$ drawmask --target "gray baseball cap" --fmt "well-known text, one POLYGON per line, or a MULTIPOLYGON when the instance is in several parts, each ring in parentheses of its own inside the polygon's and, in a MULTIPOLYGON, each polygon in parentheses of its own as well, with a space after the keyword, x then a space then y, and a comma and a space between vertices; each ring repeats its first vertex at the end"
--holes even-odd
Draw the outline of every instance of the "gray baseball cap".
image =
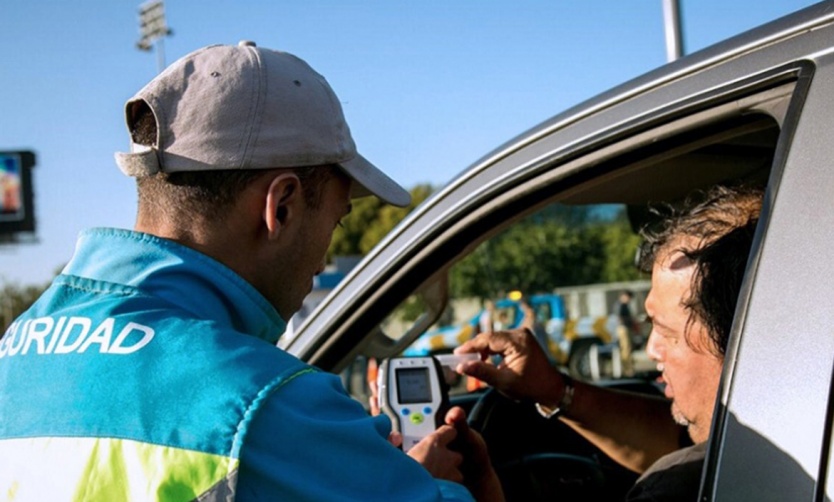
POLYGON ((156 123, 156 142, 152 147, 131 142, 131 153, 116 153, 116 161, 120 169, 129 176, 140 177, 160 172, 287 168, 327 165, 337 165, 354 180, 352 196, 375 195, 384 201, 397 206, 407 206, 410 201, 409 193, 358 153, 336 95, 324 78, 302 60, 288 53, 261 48, 244 40, 236 46, 216 45, 205 47, 183 57, 167 68, 126 103, 126 116, 129 130, 138 107, 146 106, 152 112, 156 123))

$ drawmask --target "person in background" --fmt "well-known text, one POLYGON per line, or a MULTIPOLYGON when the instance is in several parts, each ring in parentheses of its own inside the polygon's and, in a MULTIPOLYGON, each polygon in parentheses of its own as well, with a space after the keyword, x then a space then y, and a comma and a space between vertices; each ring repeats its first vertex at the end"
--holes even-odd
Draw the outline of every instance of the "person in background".
POLYGON ((633 347, 632 340, 632 334, 638 331, 637 323, 631 311, 631 302, 634 296, 632 291, 628 290, 624 290, 620 294, 617 302, 614 307, 614 312, 618 319, 616 333, 620 357, 624 375, 629 376, 633 376, 632 351, 633 347))
POLYGON ((138 213, 134 230, 95 229, 82 232, 73 258, 34 306, 10 326, 0 345, 0 489, 15 500, 280 500, 284 501, 369 500, 491 500, 502 495, 480 436, 467 428, 463 411, 453 407, 442 426, 406 454, 388 443, 391 424, 386 416, 372 417, 346 394, 339 378, 304 363, 274 345, 320 274, 334 228, 351 209, 350 198, 371 195, 398 206, 408 205, 409 194, 357 152, 338 100, 325 79, 296 56, 243 42, 235 46, 216 45, 202 48, 178 60, 129 100, 125 111, 132 149, 115 157, 122 172, 137 179, 138 213))
POLYGON ((657 364, 665 390, 665 399, 603 388, 575 381, 552 366, 528 329, 483 334, 455 349, 456 353, 481 353, 481 360, 461 363, 458 372, 481 379, 513 398, 532 401, 543 416, 562 420, 622 465, 641 475, 627 496, 628 501, 697 501, 706 443, 709 437, 723 362, 735 310, 762 203, 762 191, 750 188, 718 186, 693 195, 677 210, 671 211, 658 227, 645 231, 641 267, 652 272, 652 287, 644 305, 653 325, 646 351, 657 364), (489 363, 489 358, 497 353, 504 357, 498 366, 489 363))
POLYGON ((535 310, 525 296, 519 300, 519 305, 522 312, 522 318, 520 326, 529 330, 534 336, 546 354, 549 354, 548 337, 545 327, 539 320, 535 310))
POLYGON ((494 331, 494 327, 495 305, 493 301, 489 299, 484 301, 482 312, 479 317, 479 332, 490 333, 494 331))

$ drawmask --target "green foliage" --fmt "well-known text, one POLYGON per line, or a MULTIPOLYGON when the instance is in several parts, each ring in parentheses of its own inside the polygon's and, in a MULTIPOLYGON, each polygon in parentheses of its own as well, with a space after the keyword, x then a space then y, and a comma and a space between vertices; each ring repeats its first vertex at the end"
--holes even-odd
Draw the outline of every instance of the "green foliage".
POLYGON ((0 288, 0 325, 2 328, 1 336, 12 321, 28 309, 47 288, 49 284, 41 285, 35 285, 21 286, 16 284, 4 283, 0 288))
MULTIPOLYGON (((551 205, 515 224, 499 235, 482 244, 472 253, 452 268, 450 282, 452 296, 490 298, 501 296, 512 290, 520 290, 529 294, 548 291, 561 286, 632 280, 642 277, 633 263, 639 239, 631 230, 625 212, 619 206, 598 206, 594 207, 551 205)), ((352 213, 343 220, 343 226, 335 231, 328 255, 365 255, 413 209, 431 194, 432 186, 421 185, 411 189, 412 203, 404 209, 384 204, 373 196, 354 200, 352 213)), ((421 304, 410 303, 403 306, 403 315, 410 319, 422 311, 421 304)))
POLYGON ((333 238, 328 253, 328 257, 335 255, 359 255, 363 254, 361 245, 364 235, 370 231, 384 203, 375 197, 364 197, 352 200, 352 209, 350 214, 343 218, 340 226, 334 231, 333 238))
MULTIPOLYGON (((6 282, 0 276, 0 329, 0 337, 2 337, 10 323, 28 309, 43 293, 51 284, 51 281, 38 285, 27 285, 23 286, 13 283, 6 282)), ((53 276, 58 276, 64 267, 62 264, 53 271, 53 276)))
POLYGON ((640 275, 632 262, 640 238, 631 232, 627 219, 621 211, 600 216, 584 208, 552 206, 514 225, 496 237, 484 243, 451 270, 452 296, 487 298, 501 296, 512 290, 520 290, 527 293, 545 292, 561 286, 637 279, 640 275))
POLYGON ((417 295, 411 295, 402 304, 398 306, 396 310, 393 314, 393 316, 405 322, 412 322, 417 320, 427 309, 425 302, 421 296, 417 295))
POLYGON ((601 239, 606 252, 606 258, 601 271, 600 282, 614 282, 635 280, 644 278, 635 263, 636 254, 640 243, 640 236, 633 233, 629 224, 624 215, 620 215, 616 220, 602 228, 601 239))
POLYGON ((408 207, 401 208, 385 204, 375 197, 365 197, 352 200, 352 212, 342 220, 342 226, 336 229, 328 254, 328 259, 335 255, 365 255, 378 243, 403 219, 418 205, 431 195, 433 188, 429 185, 418 185, 410 190, 412 200, 408 207))

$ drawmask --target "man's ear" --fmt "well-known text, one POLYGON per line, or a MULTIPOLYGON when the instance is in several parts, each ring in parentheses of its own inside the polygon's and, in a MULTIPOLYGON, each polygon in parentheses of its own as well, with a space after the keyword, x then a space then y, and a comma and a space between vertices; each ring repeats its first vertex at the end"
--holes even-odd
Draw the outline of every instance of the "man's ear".
POLYGON ((273 178, 268 189, 264 211, 264 219, 270 240, 276 240, 281 233, 297 216, 302 200, 301 185, 298 176, 291 172, 282 172, 273 178))

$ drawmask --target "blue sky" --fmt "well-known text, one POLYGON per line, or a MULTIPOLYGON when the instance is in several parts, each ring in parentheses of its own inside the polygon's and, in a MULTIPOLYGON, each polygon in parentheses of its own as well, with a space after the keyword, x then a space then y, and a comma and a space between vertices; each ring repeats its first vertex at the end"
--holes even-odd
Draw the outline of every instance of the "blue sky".
MULTIPOLYGON (((424 181, 439 186, 496 146, 563 110, 665 63, 662 0, 426 0, 407 2, 388 0, 167 0, 167 22, 175 33, 163 42, 168 63, 203 45, 253 40, 262 46, 298 54, 326 77, 339 96, 359 150, 407 188, 424 181)), ((158 72, 156 54, 137 50, 139 1, 109 0, 4 0, 0 6, 0 151, 27 149, 37 154, 35 173, 37 243, 0 246, 0 283, 34 284, 47 281, 71 256, 79 230, 95 226, 132 227, 137 202, 132 180, 119 173, 112 154, 127 149, 127 135, 123 120, 123 103, 158 72)), ((801 0, 681 0, 685 49, 689 53, 814 3, 801 0)))

